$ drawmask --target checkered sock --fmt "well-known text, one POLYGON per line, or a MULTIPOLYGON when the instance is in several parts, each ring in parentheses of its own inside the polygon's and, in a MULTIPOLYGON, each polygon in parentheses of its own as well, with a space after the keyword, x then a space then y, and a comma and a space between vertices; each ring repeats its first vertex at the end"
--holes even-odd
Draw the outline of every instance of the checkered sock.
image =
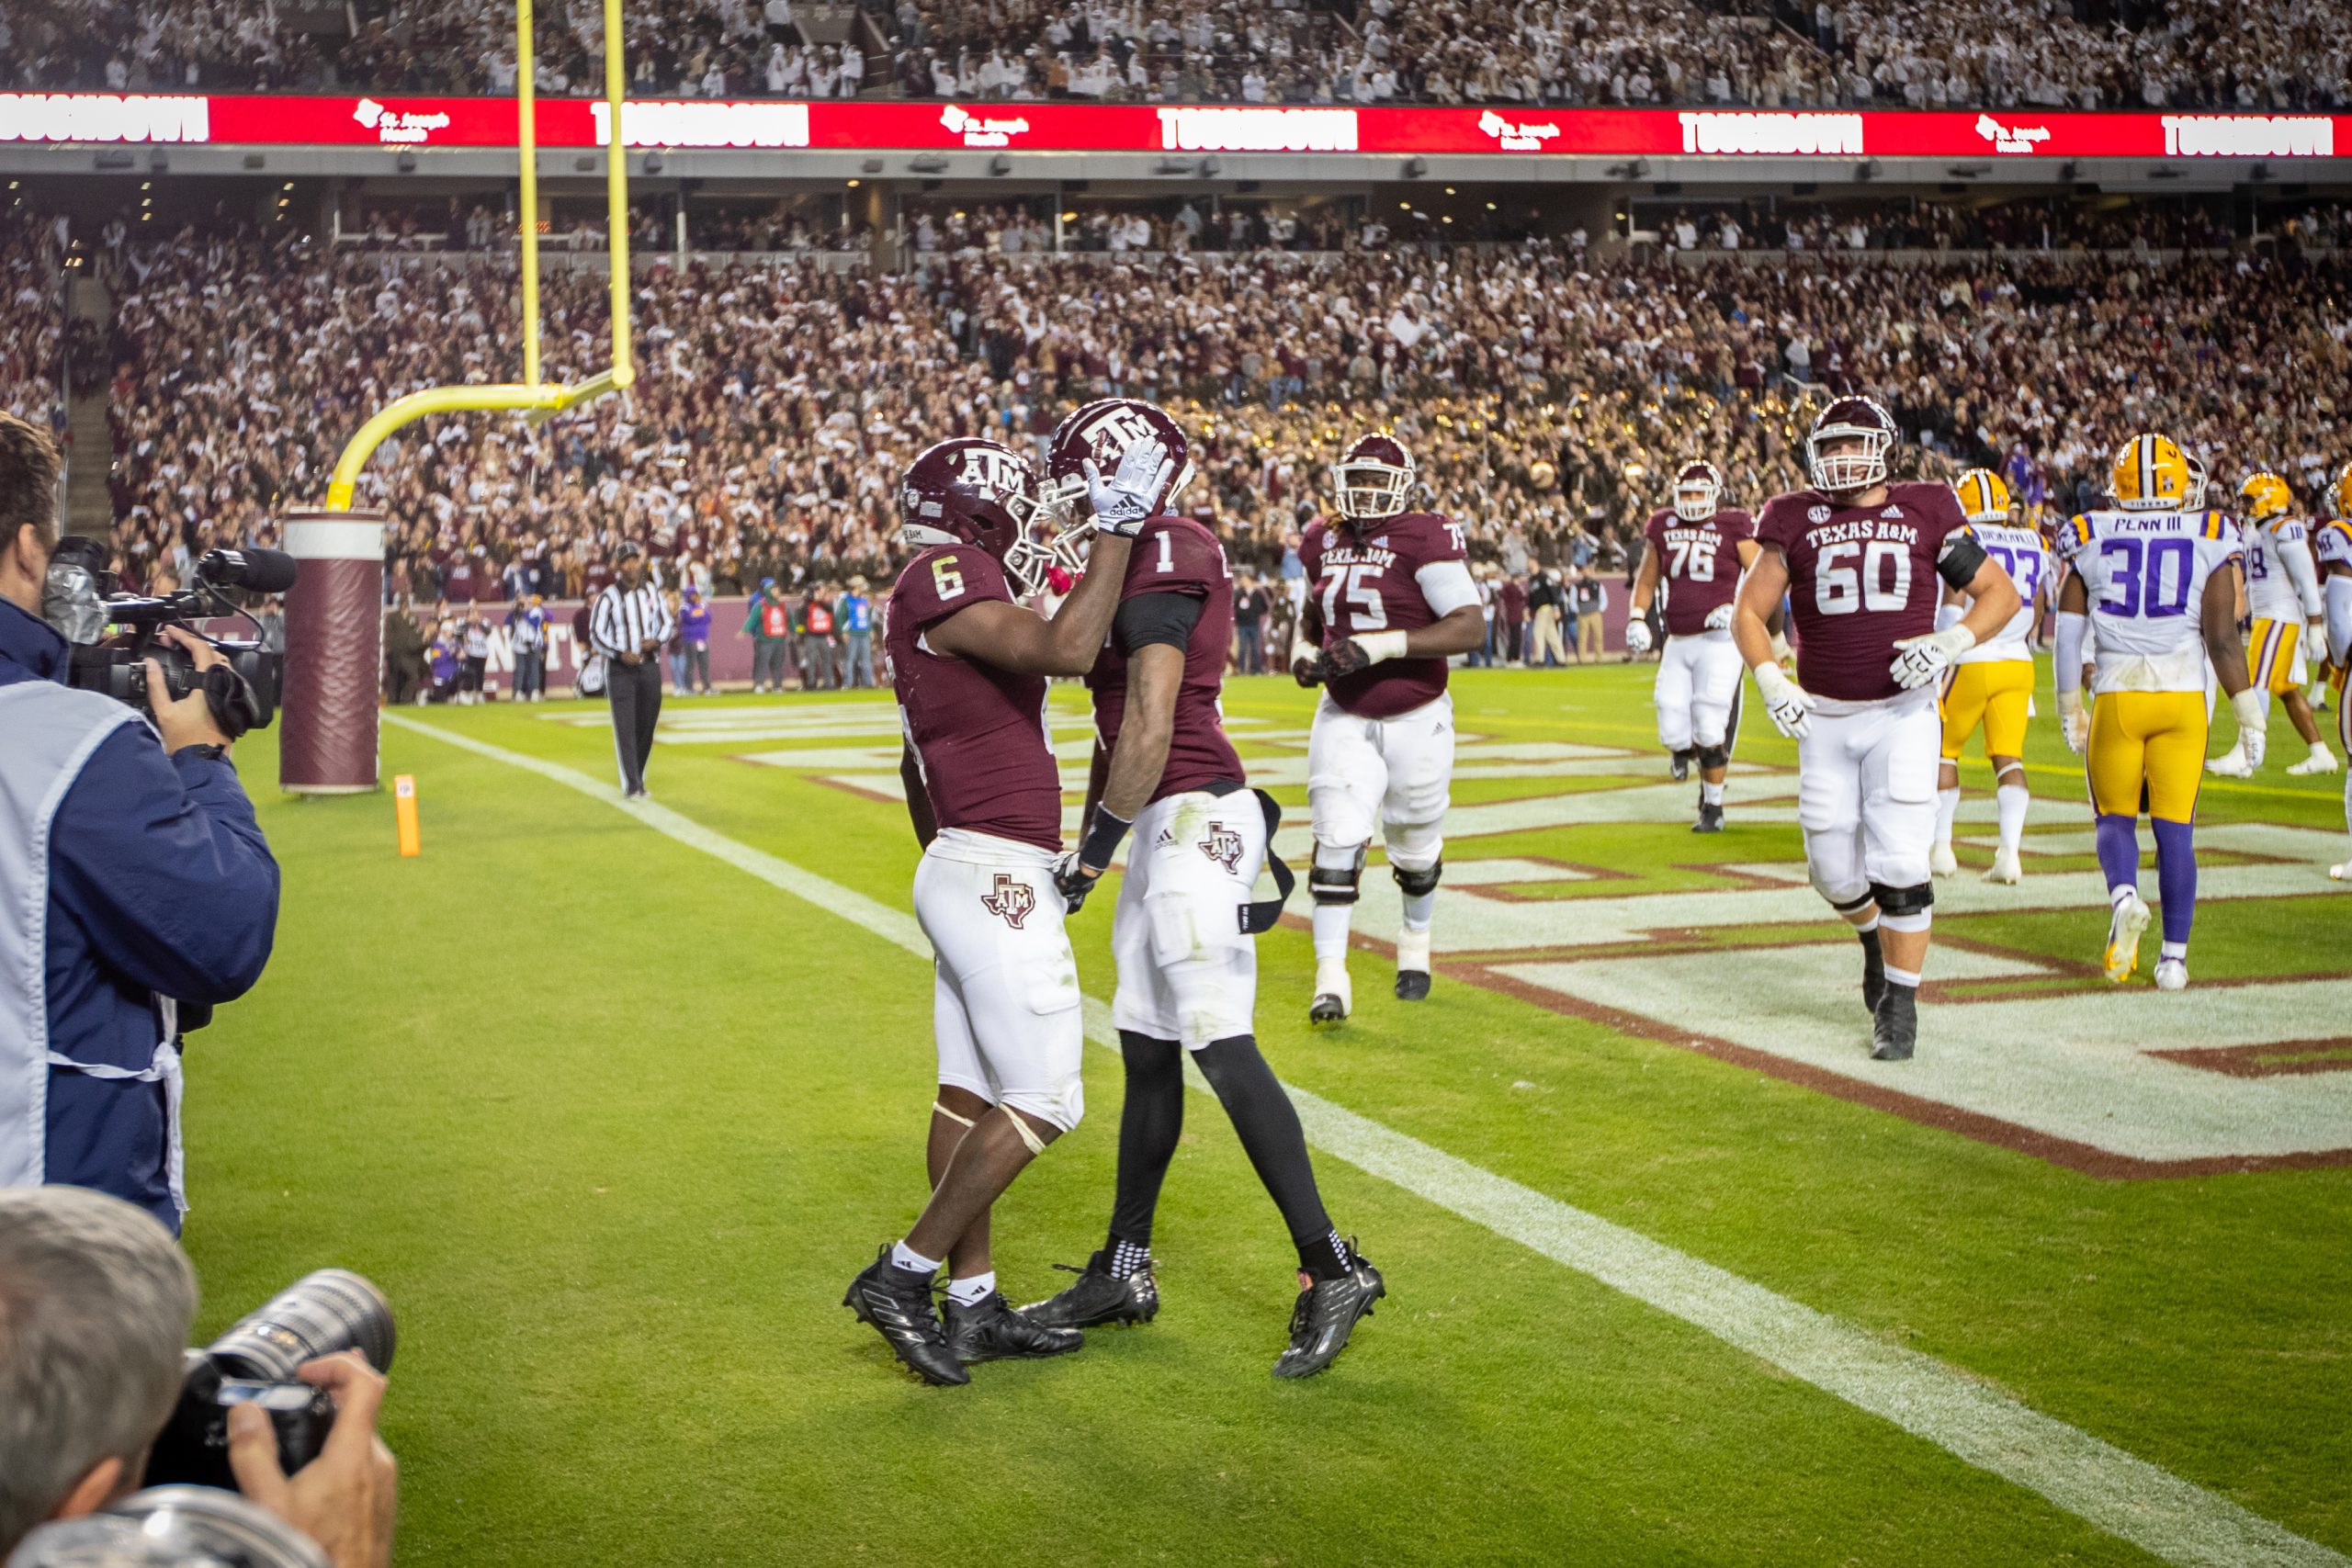
POLYGON ((1109 1257, 1109 1272, 1114 1279, 1125 1279, 1148 1268, 1151 1260, 1148 1246, 1114 1235, 1107 1249, 1109 1257))

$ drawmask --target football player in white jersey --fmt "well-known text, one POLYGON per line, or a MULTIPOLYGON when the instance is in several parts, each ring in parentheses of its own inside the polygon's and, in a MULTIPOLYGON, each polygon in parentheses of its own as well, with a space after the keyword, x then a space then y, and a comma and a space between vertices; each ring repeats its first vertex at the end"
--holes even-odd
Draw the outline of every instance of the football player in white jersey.
MULTIPOLYGON (((2246 645, 2250 674, 2258 689, 2279 699, 2297 732, 2311 749, 2307 758, 2285 770, 2292 775, 2333 774, 2340 764, 2324 739, 2302 689, 2302 649, 2325 646, 2324 612, 2306 525, 2290 514, 2294 497, 2285 479, 2267 470, 2251 476, 2239 489, 2245 503, 2244 538, 2246 578, 2253 621, 2246 645)), ((2244 778, 2253 772, 2241 745, 2208 762, 2211 773, 2244 778)))
MULTIPOLYGON (((1959 869, 1951 843, 1960 795, 1958 761, 1967 739, 1980 728, 1996 780, 1999 846, 1984 880, 2015 886, 2021 878, 2020 845, 2030 796, 2021 756, 2036 675, 2030 639, 2046 597, 2049 560, 2045 544, 2034 527, 2012 522, 2010 496, 1997 474, 1981 468, 1965 472, 1955 486, 1964 514, 1986 554, 2008 574, 2022 604, 2015 616, 1996 634, 1958 656, 1941 699, 1942 752, 1937 799, 1937 840, 1930 864, 1935 876, 1954 876, 1959 869)), ((1938 617, 1939 627, 1956 624, 1967 614, 1968 596, 1949 589, 1938 617)))
POLYGON ((2113 461, 2110 486, 2116 507, 2075 516, 2059 531, 2055 548, 2072 570, 2060 592, 2056 679, 2067 744, 2086 757, 2098 858, 2109 888, 2110 923, 2102 962, 2107 977, 2120 984, 2136 970, 2140 940, 2154 917, 2139 895, 2137 821, 2144 800, 2156 846, 2164 939, 2154 983, 2167 991, 2184 989, 2196 891, 2193 818, 2209 728, 2202 689, 2208 658, 2237 713, 2250 763, 2259 765, 2266 738, 2267 699, 2250 682, 2236 619, 2241 537, 2222 513, 2188 508, 2189 469, 2176 444, 2161 434, 2143 434, 2124 445, 2113 461), (2096 648, 2092 703, 2086 710, 2081 694, 2087 637, 2096 648))
MULTIPOLYGON (((2335 672, 2335 705, 2339 735, 2348 758, 2352 758, 2352 694, 2346 691, 2345 671, 2352 667, 2352 463, 2346 463, 2338 475, 2334 487, 2335 517, 2313 530, 2313 548, 2322 578, 2329 660, 2335 672)), ((2340 882, 2352 882, 2352 856, 2330 868, 2330 876, 2340 882)), ((2345 802, 2347 829, 2352 831, 2352 775, 2347 775, 2345 802)))

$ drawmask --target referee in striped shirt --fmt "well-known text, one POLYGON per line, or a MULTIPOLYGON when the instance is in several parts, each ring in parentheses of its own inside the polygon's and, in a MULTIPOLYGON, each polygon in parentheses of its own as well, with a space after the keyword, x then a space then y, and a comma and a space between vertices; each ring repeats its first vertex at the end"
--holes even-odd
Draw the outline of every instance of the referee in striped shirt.
POLYGON ((626 798, 648 798, 643 773, 651 750, 662 699, 659 651, 676 630, 662 591, 647 582, 643 551, 636 543, 627 543, 618 551, 618 581, 604 588, 593 604, 590 627, 592 647, 607 658, 609 695, 618 765, 626 798))

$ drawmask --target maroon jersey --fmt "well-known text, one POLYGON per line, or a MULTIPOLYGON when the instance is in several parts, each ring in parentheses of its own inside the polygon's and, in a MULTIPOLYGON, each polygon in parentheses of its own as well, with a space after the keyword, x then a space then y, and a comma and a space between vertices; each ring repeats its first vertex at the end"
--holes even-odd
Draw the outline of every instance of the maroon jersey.
MULTIPOLYGON (((1421 569, 1433 563, 1465 560, 1464 531, 1459 525, 1434 513, 1409 513, 1353 526, 1338 526, 1320 520, 1310 525, 1301 541, 1300 555, 1323 626, 1320 646, 1327 649, 1344 637, 1361 633, 1426 628, 1439 619, 1416 577, 1421 569)), ((1395 716, 1432 701, 1447 689, 1448 661, 1440 657, 1393 659, 1328 682, 1334 702, 1351 715, 1378 718, 1395 716)))
POLYGON ((1943 584, 1936 566, 1951 541, 1970 532, 1955 494, 1949 484, 1899 481, 1888 486, 1886 500, 1871 507, 1840 507, 1818 491, 1805 491, 1778 495, 1766 507, 1758 525, 1759 542, 1781 551, 1786 560, 1798 647, 1798 682, 1819 697, 1847 701, 1875 701, 1903 694, 1891 671, 1896 640, 1931 633, 1943 584))
POLYGON ((1735 600, 1741 570, 1737 545, 1757 536, 1757 524, 1748 513, 1736 509, 1724 509, 1703 523, 1687 523, 1669 508, 1653 513, 1644 528, 1648 546, 1659 562, 1658 578, 1667 630, 1671 637, 1702 634, 1708 615, 1735 600))
POLYGON ((999 562, 976 546, 934 547, 917 555, 899 576, 889 599, 887 639, 895 692, 937 826, 986 833, 1057 852, 1061 847, 1061 785, 1046 728, 1046 680, 1040 676, 1015 674, 984 663, 933 652, 924 639, 927 629, 977 603, 1014 600, 999 562))
MULTIPOLYGON (((1147 521, 1133 548, 1121 594, 1122 604, 1156 593, 1175 593, 1202 602, 1185 648, 1183 674, 1177 698, 1168 760, 1151 802, 1222 781, 1246 782, 1243 767, 1223 729, 1219 698, 1233 623, 1233 587, 1221 547, 1212 533, 1192 519, 1165 514, 1147 521)), ((1099 741, 1105 754, 1114 750, 1126 698, 1129 660, 1115 626, 1085 682, 1092 696, 1099 741)))

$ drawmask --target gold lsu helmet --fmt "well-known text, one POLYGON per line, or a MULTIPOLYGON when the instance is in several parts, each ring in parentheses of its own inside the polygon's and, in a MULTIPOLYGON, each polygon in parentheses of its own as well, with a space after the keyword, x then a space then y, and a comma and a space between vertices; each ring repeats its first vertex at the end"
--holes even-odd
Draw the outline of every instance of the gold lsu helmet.
POLYGON ((2347 462, 2340 471, 2335 482, 2334 490, 2337 516, 2346 518, 2352 518, 2352 462, 2347 462))
POLYGON ((2281 477, 2273 472, 2262 471, 2248 478, 2240 487, 2239 494, 2245 504, 2245 518, 2250 522, 2261 524, 2283 515, 2293 507, 2293 495, 2290 488, 2281 477))
POLYGON ((2118 450, 2111 465, 2109 491, 2120 507, 2129 510, 2188 509, 2191 505, 2192 472, 2184 454, 2173 439, 2159 434, 2143 434, 2132 438, 2118 450))
POLYGON ((2011 506, 2011 498, 2002 479, 1990 469, 1977 468, 1964 471, 1954 487, 1967 521, 1973 524, 2000 524, 2007 521, 2011 506))

